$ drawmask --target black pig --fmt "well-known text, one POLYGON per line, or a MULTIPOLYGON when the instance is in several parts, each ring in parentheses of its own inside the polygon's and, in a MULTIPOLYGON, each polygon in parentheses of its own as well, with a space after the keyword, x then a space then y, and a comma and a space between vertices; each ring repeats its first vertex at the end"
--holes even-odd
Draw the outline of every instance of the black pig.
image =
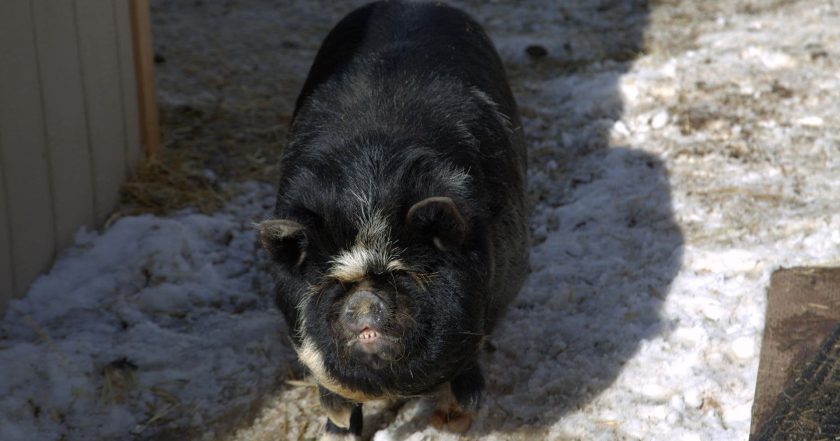
POLYGON ((518 112, 500 59, 482 27, 462 11, 441 4, 385 1, 366 5, 341 20, 323 42, 298 99, 287 147, 281 159, 281 176, 274 218, 258 224, 261 242, 276 263, 277 302, 293 332, 293 342, 300 359, 319 383, 322 406, 327 414, 326 437, 355 438, 361 434, 361 402, 383 399, 396 400, 438 394, 444 398, 434 418, 456 430, 466 430, 471 413, 478 405, 484 382, 477 360, 480 341, 490 333, 521 286, 528 269, 528 237, 525 195, 526 153, 518 112))

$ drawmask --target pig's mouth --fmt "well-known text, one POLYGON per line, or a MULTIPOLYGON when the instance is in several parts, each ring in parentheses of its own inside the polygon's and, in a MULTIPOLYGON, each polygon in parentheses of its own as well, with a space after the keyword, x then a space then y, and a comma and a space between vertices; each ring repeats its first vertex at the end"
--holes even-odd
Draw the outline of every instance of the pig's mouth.
POLYGON ((364 344, 369 342, 374 343, 381 335, 376 331, 368 327, 366 327, 358 334, 357 339, 364 344))
POLYGON ((399 339, 385 334, 379 330, 371 327, 364 327, 358 334, 348 340, 346 345, 351 352, 362 356, 362 359, 367 360, 372 356, 387 361, 394 360, 399 352, 400 348, 399 339))

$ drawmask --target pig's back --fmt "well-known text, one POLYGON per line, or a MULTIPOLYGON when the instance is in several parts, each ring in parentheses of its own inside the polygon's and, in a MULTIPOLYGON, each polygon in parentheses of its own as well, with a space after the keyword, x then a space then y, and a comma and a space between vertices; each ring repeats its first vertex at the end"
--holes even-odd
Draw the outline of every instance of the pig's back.
POLYGON ((307 153, 294 151, 296 144, 326 149, 339 147, 311 141, 296 143, 296 138, 315 137, 324 132, 341 132, 344 139, 350 139, 375 125, 380 130, 391 130, 395 137, 419 140, 438 149, 442 158, 470 171, 485 206, 495 268, 488 276, 487 332, 491 330, 509 302, 517 293, 528 270, 528 238, 525 187, 526 151, 517 109, 500 58, 481 26, 460 10, 436 3, 407 3, 399 1, 384 1, 367 5, 349 14, 329 33, 317 55, 297 102, 288 156, 307 153), (470 128, 478 139, 476 150, 453 148, 451 143, 430 142, 456 120, 473 118, 461 101, 485 99, 496 111, 503 123, 485 127, 480 121, 470 128), (408 101, 420 101, 420 105, 404 104, 408 101))

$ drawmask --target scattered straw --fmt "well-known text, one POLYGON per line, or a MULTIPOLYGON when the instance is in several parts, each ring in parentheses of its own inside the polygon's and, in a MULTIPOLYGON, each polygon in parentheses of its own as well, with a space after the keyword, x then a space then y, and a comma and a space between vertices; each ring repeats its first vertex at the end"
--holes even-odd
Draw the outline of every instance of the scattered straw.
POLYGON ((63 362, 67 362, 67 357, 54 341, 40 325, 30 316, 24 316, 24 320, 33 330, 47 345, 50 349, 57 353, 63 362))
POLYGON ((122 200, 129 214, 135 214, 139 212, 150 212, 154 214, 162 214, 183 208, 192 207, 203 213, 210 213, 220 209, 226 198, 225 193, 215 187, 208 174, 196 169, 196 161, 188 159, 178 152, 164 152, 159 160, 148 161, 140 166, 134 176, 122 186, 122 200))
POLYGON ((291 380, 287 380, 286 383, 287 384, 294 387, 317 387, 317 383, 310 381, 291 380))
POLYGON ((145 422, 140 427, 144 428, 148 427, 154 424, 158 421, 163 419, 164 417, 170 413, 176 408, 180 406, 180 404, 171 404, 159 410, 155 413, 145 422))
POLYGON ((279 158, 291 118, 289 113, 279 114, 266 103, 256 100, 246 101, 237 106, 208 103, 200 105, 161 106, 161 120, 162 150, 157 158, 141 164, 121 189, 121 207, 118 216, 148 213, 160 215, 191 207, 205 214, 219 210, 231 194, 226 188, 228 183, 250 180, 276 183, 279 158))
POLYGON ((124 358, 108 364, 102 371, 103 383, 100 389, 100 401, 104 403, 124 402, 128 397, 130 392, 137 386, 138 382, 136 371, 138 367, 124 358))

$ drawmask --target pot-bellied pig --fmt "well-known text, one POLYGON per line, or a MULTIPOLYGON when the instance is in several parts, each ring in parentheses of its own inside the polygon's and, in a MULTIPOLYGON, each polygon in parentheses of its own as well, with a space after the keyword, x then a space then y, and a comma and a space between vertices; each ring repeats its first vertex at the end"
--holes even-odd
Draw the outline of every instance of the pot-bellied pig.
POLYGON ((467 429, 485 383, 478 362, 480 342, 492 331, 528 272, 528 234, 525 190, 526 152, 518 112, 500 59, 482 27, 462 11, 439 3, 384 1, 363 6, 340 21, 323 42, 298 99, 287 146, 281 158, 279 191, 273 218, 258 225, 261 242, 274 260, 277 302, 290 328, 297 355, 318 383, 322 408, 327 413, 326 437, 353 438, 361 434, 362 402, 438 395, 441 403, 432 421, 458 431, 467 429))

